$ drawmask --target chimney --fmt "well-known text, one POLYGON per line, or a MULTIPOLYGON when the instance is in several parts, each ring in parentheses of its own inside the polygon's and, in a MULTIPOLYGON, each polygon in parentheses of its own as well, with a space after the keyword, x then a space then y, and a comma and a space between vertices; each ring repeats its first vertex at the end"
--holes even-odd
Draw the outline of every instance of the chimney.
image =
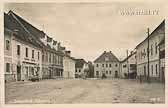
POLYGON ((71 56, 71 51, 65 51, 66 55, 71 56))

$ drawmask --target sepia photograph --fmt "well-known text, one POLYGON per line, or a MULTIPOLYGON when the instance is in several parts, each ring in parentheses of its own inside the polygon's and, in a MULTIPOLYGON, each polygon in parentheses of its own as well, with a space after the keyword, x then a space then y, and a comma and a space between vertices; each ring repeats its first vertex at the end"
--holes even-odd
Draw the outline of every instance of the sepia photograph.
POLYGON ((43 3, 39 2, 33 3, 34 2, 24 3, 7 2, 3 4, 4 30, 4 101, 6 105, 21 104, 165 104, 165 48, 165 11, 166 4, 162 3, 132 2, 75 2, 55 3, 47 2, 43 3))

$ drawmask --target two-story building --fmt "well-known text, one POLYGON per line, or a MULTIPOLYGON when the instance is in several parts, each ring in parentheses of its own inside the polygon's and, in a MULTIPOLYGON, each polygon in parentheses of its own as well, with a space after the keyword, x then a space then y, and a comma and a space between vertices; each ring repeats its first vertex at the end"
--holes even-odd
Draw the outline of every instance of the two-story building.
POLYGON ((41 79, 42 78, 49 78, 62 77, 63 75, 63 53, 60 49, 60 43, 58 43, 54 40, 48 36, 42 31, 41 31, 13 12, 9 10, 8 14, 4 14, 4 24, 5 29, 4 33, 5 37, 4 39, 5 43, 5 71, 6 69, 5 75, 6 79, 17 80, 26 80, 30 78, 32 76, 37 76, 41 79))
POLYGON ((131 51, 131 54, 122 61, 120 63, 120 70, 121 76, 119 77, 124 78, 136 78, 136 72, 137 74, 136 70, 137 72, 136 67, 136 51, 132 52, 134 51, 131 51))
POLYGON ((139 44, 136 46, 137 54, 136 52, 137 62, 137 74, 138 76, 142 75, 146 77, 149 76, 151 80, 152 79, 159 79, 160 75, 161 75, 159 67, 160 67, 159 58, 159 49, 158 45, 165 36, 165 20, 161 22, 161 24, 157 27, 149 34, 149 38, 148 37, 139 44), (148 59, 148 53, 149 55, 149 62, 148 59), (148 42, 148 38, 149 39, 149 43, 148 42), (148 47, 148 43, 149 45, 149 48, 148 47), (148 52, 149 49, 149 53, 148 52), (149 73, 148 71, 149 69, 149 73))
POLYGON ((5 12, 4 17, 4 26, 5 30, 4 34, 5 48, 5 65, 6 63, 5 68, 6 72, 5 73, 5 80, 7 83, 10 79, 14 80, 19 81, 27 80, 33 76, 37 76, 40 78, 42 78, 41 71, 41 46, 33 39, 32 35, 28 32, 23 27, 12 14, 8 13, 7 15, 5 12), (12 62, 9 62, 9 60, 7 57, 9 54, 11 58, 10 61, 12 62))
POLYGON ((119 67, 120 69, 119 63, 120 65, 118 58, 110 51, 108 52, 104 51, 94 62, 94 76, 97 77, 102 77, 104 73, 105 76, 110 78, 115 77, 119 77, 120 75, 119 67))

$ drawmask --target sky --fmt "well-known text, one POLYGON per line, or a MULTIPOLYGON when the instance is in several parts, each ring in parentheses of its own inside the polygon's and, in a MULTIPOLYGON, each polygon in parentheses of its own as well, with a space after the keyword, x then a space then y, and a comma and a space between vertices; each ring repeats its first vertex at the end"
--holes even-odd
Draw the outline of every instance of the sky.
POLYGON ((130 51, 134 49, 137 45, 147 37, 147 28, 149 27, 151 33, 159 24, 160 24, 165 17, 165 5, 160 3, 136 3, 132 2, 128 3, 115 2, 105 3, 81 3, 77 2, 75 3, 9 3, 4 5, 4 12, 11 10, 33 25, 39 29, 44 31, 48 35, 57 41, 61 42, 61 45, 65 46, 67 50, 71 50, 71 55, 76 58, 82 58, 88 61, 93 61, 105 51, 111 51, 120 61, 126 57, 126 52, 127 48, 130 51), (144 15, 145 14, 137 15, 124 15, 120 12, 131 11, 136 12, 142 10, 158 11, 158 14, 144 15))

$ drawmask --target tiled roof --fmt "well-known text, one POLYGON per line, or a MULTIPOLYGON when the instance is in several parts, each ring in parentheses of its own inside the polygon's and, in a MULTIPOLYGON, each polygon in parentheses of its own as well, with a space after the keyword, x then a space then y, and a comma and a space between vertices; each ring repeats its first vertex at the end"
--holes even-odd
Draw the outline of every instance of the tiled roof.
POLYGON ((25 42, 27 42, 34 45, 38 47, 42 47, 36 42, 36 39, 35 41, 29 33, 27 33, 27 31, 20 25, 22 24, 19 24, 17 20, 12 17, 12 15, 7 15, 9 14, 4 13, 4 27, 12 31, 13 31, 15 36, 19 39, 25 42), (17 30, 17 33, 14 33, 16 32, 17 30))
POLYGON ((41 31, 35 27, 25 20, 16 14, 12 11, 11 10, 7 13, 9 14, 13 14, 23 25, 33 36, 37 36, 39 38, 44 38, 45 34, 43 31, 41 31))
POLYGON ((87 63, 84 59, 75 59, 76 63, 75 64, 75 68, 83 68, 84 64, 87 63))
POLYGON ((104 51, 101 56, 100 56, 93 62, 119 62, 118 58, 110 51, 108 52, 104 51), (107 61, 106 59, 107 57, 107 61))

